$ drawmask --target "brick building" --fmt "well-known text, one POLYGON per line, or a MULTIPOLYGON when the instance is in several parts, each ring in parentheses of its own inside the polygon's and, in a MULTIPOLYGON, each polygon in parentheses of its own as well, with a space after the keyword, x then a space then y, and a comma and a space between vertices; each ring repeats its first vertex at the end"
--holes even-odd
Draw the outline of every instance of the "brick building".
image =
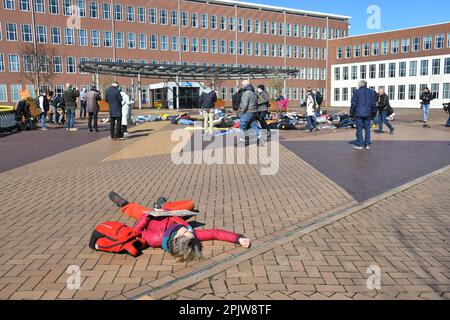
MULTIPOLYGON (((287 80, 285 93, 288 98, 298 101, 303 95, 306 87, 317 87, 325 91, 326 85, 326 63, 328 39, 347 36, 349 17, 312 12, 226 0, 169 0, 165 1, 153 0, 142 1, 120 0, 34 0, 31 7, 31 0, 2 0, 0 12, 0 103, 14 103, 18 98, 18 93, 22 88, 22 83, 33 91, 33 85, 24 80, 23 74, 31 69, 28 59, 21 48, 24 43, 36 43, 56 50, 51 59, 56 74, 51 87, 60 94, 64 83, 70 82, 78 86, 89 86, 92 82, 90 75, 80 74, 77 69, 78 63, 84 60, 138 62, 150 63, 231 66, 258 66, 295 67, 301 70, 298 78, 287 80), (73 28, 72 4, 78 6, 77 14, 80 18, 79 30, 73 28)), ((167 88, 156 85, 150 96, 148 85, 156 83, 150 81, 142 81, 147 88, 143 94, 151 101, 164 100, 167 96, 167 88)), ((220 83, 219 97, 229 101, 236 85, 235 81, 220 83)), ((131 79, 119 79, 121 84, 131 85, 131 79)), ((272 82, 268 80, 262 82, 272 88, 272 82)))
POLYGON ((442 108, 442 102, 450 102, 450 23, 439 24, 401 30, 330 40, 328 61, 329 65, 327 98, 332 106, 349 106, 353 90, 355 90, 359 80, 365 79, 370 87, 377 90, 383 87, 390 98, 392 107, 407 107, 412 108, 419 107, 420 95, 426 85, 434 94, 436 99, 432 103, 432 108, 442 108))

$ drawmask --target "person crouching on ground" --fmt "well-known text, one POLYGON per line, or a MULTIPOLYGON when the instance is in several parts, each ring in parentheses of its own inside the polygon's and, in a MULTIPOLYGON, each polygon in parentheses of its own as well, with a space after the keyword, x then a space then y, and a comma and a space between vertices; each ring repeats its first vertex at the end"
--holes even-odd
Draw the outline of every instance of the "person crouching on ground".
POLYGON ((383 124, 385 124, 389 128, 391 136, 394 132, 394 128, 388 119, 387 111, 389 107, 390 104, 388 95, 385 93, 384 89, 380 89, 379 91, 377 104, 378 110, 378 120, 379 130, 375 132, 380 134, 384 133, 383 128, 383 124))
POLYGON ((375 92, 367 87, 367 82, 363 80, 358 83, 359 89, 355 91, 351 102, 350 117, 355 119, 355 123, 357 128, 356 136, 358 140, 354 146, 355 149, 361 150, 365 147, 366 149, 370 149, 371 141, 371 120, 376 116, 377 110, 375 100, 375 92), (363 129, 365 132, 365 139, 363 139, 363 129))
POLYGON ((244 80, 241 85, 241 87, 244 91, 242 94, 238 113, 240 118, 240 123, 239 127, 240 131, 240 142, 246 143, 247 136, 247 132, 254 121, 257 120, 258 104, 258 98, 252 85, 250 81, 244 80))
POLYGON ((215 104, 217 101, 217 95, 213 88, 212 82, 208 82, 205 89, 203 91, 200 98, 200 106, 203 114, 204 122, 204 129, 205 135, 208 131, 211 135, 213 132, 214 112, 215 104))
POLYGON ((311 89, 308 89, 307 98, 307 129, 309 132, 313 132, 315 130, 316 126, 316 115, 317 107, 313 93, 311 89))
POLYGON ((135 103, 136 102, 131 99, 129 89, 125 90, 127 91, 121 91, 122 101, 122 124, 121 131, 123 135, 129 135, 128 129, 131 125, 132 120, 131 119, 132 107, 135 103))
POLYGON ((134 203, 130 203, 114 192, 110 192, 109 197, 121 210, 124 214, 137 220, 138 221, 134 228, 141 233, 143 239, 148 247, 157 248, 162 248, 176 258, 188 262, 202 258, 202 247, 201 242, 213 240, 224 241, 237 244, 245 248, 249 248, 251 243, 249 239, 242 235, 227 231, 219 230, 194 230, 186 221, 179 217, 164 217, 156 218, 145 213, 153 210, 134 203))

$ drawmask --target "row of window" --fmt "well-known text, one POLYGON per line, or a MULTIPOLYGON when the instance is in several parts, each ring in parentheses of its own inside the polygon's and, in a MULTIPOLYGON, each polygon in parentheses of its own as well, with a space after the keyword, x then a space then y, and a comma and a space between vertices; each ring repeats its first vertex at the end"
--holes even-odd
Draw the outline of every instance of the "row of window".
MULTIPOLYGON (((317 27, 263 20, 256 20, 223 16, 203 14, 174 10, 138 7, 128 5, 116 4, 112 7, 111 3, 101 3, 101 17, 105 20, 110 20, 113 16, 116 21, 121 21, 145 23, 177 26, 197 28, 233 31, 292 37, 314 38, 323 40, 344 37, 347 35, 347 31, 338 29, 317 27)), ((80 17, 88 17, 92 19, 100 19, 100 6, 98 1, 75 0, 76 8, 76 12, 72 12, 72 0, 62 0, 62 15, 69 16, 75 14, 80 17)), ((48 13, 59 16, 60 12, 59 0, 48 0, 48 13)), ((38 13, 45 13, 46 0, 34 0, 34 11, 38 13)), ((16 10, 15 0, 3 0, 3 5, 6 10, 16 10)), ((29 0, 19 0, 19 10, 24 11, 30 11, 30 4, 29 0)))
POLYGON ((445 33, 441 33, 434 36, 434 47, 433 44, 433 36, 431 35, 422 37, 406 38, 401 40, 384 41, 364 44, 350 45, 344 47, 340 46, 337 49, 336 55, 337 59, 348 59, 354 57, 361 57, 383 55, 403 53, 416 52, 423 50, 424 51, 428 51, 433 49, 443 49, 445 46, 450 49, 450 33, 447 34, 447 40, 445 44, 445 33))
MULTIPOLYGON (((425 87, 429 87, 435 99, 440 99, 441 95, 440 87, 441 89, 440 83, 432 83, 431 86, 424 84, 420 84, 419 86, 415 84, 406 85, 402 85, 394 86, 396 85, 383 86, 378 87, 378 90, 384 89, 390 100, 398 101, 413 100, 418 100, 425 87)), ((357 88, 353 87, 351 88, 334 88, 334 101, 338 102, 341 101, 350 101, 352 96, 354 92, 357 88)), ((450 98, 450 83, 443 83, 442 90, 442 99, 446 100, 450 98)), ((370 89, 376 90, 375 86, 370 89)))
POLYGON ((398 62, 371 64, 370 65, 335 67, 333 72, 335 81, 346 80, 368 79, 406 77, 427 76, 431 75, 436 76, 444 74, 450 74, 450 58, 440 59, 442 58, 437 58, 433 59, 426 59, 418 61, 418 60, 398 62))
MULTIPOLYGON (((77 74, 77 58, 68 56, 70 57, 55 56, 42 58, 43 60, 36 64, 33 60, 33 56, 25 55, 24 54, 22 64, 20 54, 9 54, 5 58, 3 53, 0 53, 0 72, 6 71, 6 69, 10 72, 19 72, 22 70, 26 72, 33 72, 34 65, 39 65, 41 69, 40 72, 47 72, 51 69, 54 73, 60 73, 77 74), (8 67, 5 66, 5 59, 7 59, 8 67)), ((298 75, 293 78, 295 79, 308 80, 320 80, 325 81, 327 75, 326 68, 301 67, 298 75)), ((78 62, 91 61, 101 62, 101 58, 95 58, 79 57, 78 62)), ((143 63, 147 64, 148 60, 139 60, 129 59, 127 63, 143 63)), ((162 61, 152 60, 151 64, 169 64, 169 61, 162 61)), ((197 66, 208 66, 208 63, 203 63, 193 62, 192 65, 197 66)), ((236 65, 228 64, 220 64, 221 67, 231 67, 236 65)), ((259 65, 260 68, 270 68, 274 66, 259 65)), ((106 58, 103 62, 112 62, 112 59, 106 58)), ((122 59, 117 59, 117 62, 126 62, 122 59)), ((170 64, 176 65, 179 63, 175 61, 170 64)), ((183 62, 182 65, 188 65, 188 62, 183 62)), ((244 65, 240 64, 236 67, 244 67, 244 65)), ((214 63, 210 66, 220 66, 214 63)), ((253 65, 247 65, 247 67, 253 67, 253 65)))
MULTIPOLYGON (((116 32, 114 35, 114 47, 119 48, 137 49, 146 50, 177 51, 203 53, 221 54, 274 57, 300 58, 305 59, 326 60, 327 56, 325 48, 317 48, 294 45, 273 44, 265 43, 256 43, 249 41, 222 40, 182 36, 181 39, 177 36, 157 35, 148 35, 144 33, 132 33, 116 32)), ((76 31, 70 28, 64 28, 64 45, 73 45, 99 47, 102 45, 105 47, 113 47, 113 35, 111 31, 103 31, 102 33, 98 30, 92 30, 80 29, 76 31), (75 36, 77 32, 78 40, 75 36)), ((33 42, 33 38, 32 25, 26 24, 21 24, 21 38, 23 42, 33 42)), ((57 45, 62 44, 62 40, 61 28, 52 26, 50 29, 50 43, 57 45)), ((47 30, 46 26, 38 25, 36 28, 36 37, 37 43, 48 43, 47 30)), ((17 29, 17 25, 13 23, 6 23, 7 37, 7 41, 18 41, 17 29)))

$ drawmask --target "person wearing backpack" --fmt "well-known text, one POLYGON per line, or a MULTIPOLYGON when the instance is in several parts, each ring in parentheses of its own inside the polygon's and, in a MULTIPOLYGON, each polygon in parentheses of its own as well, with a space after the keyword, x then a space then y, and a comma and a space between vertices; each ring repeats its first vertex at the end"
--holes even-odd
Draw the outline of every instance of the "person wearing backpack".
MULTIPOLYGON (((195 230, 183 218, 175 216, 159 217, 158 218, 151 216, 147 213, 154 210, 173 211, 183 209, 180 207, 177 208, 177 203, 172 203, 172 209, 165 209, 165 198, 160 198, 155 205, 153 210, 135 203, 131 203, 114 192, 110 192, 108 196, 112 202, 116 204, 125 215, 138 220, 137 224, 132 228, 128 227, 117 222, 110 222, 100 225, 93 234, 89 245, 92 249, 118 253, 124 251, 128 252, 136 257, 144 247, 161 248, 182 262, 188 262, 200 259, 202 258, 202 247, 201 242, 215 240, 228 242, 237 244, 245 248, 249 248, 252 242, 243 235, 227 231, 215 229, 209 230, 195 230)), ((182 208, 186 203, 185 209, 189 211, 193 210, 195 205, 190 201, 181 201, 182 208)))
POLYGON ((249 80, 244 80, 241 85, 241 87, 243 90, 242 95, 240 100, 240 104, 238 112, 240 120, 240 126, 239 124, 240 134, 240 142, 246 143, 247 136, 247 132, 254 121, 255 122, 257 120, 258 104, 258 98, 252 85, 249 80))
POLYGON ((379 134, 384 134, 383 128, 383 124, 386 124, 390 131, 390 134, 393 135, 395 130, 394 128, 388 119, 388 111, 390 107, 389 98, 387 94, 385 92, 383 88, 382 87, 379 91, 377 104, 378 110, 378 120, 379 130, 375 132, 379 134))
POLYGON ((204 119, 204 131, 205 133, 209 132, 211 134, 213 133, 214 121, 214 112, 215 104, 217 101, 217 95, 213 88, 212 82, 208 82, 205 89, 203 91, 200 98, 200 107, 201 107, 204 119))
POLYGON ((271 136, 271 131, 266 121, 267 116, 270 115, 270 99, 269 94, 266 89, 264 85, 260 84, 257 88, 258 104, 258 111, 257 118, 261 125, 262 129, 267 130, 267 137, 270 138, 271 136))
POLYGON ((423 92, 420 97, 421 102, 421 106, 423 113, 423 119, 424 123, 423 127, 426 128, 430 128, 432 127, 428 124, 429 118, 429 113, 431 101, 434 100, 433 94, 431 92, 428 87, 425 87, 423 92))

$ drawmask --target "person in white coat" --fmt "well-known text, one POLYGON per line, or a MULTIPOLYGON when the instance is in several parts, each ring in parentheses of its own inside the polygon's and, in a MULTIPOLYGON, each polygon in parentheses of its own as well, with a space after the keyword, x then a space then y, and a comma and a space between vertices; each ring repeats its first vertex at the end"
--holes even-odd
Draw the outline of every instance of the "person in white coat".
POLYGON ((307 112, 307 129, 309 132, 313 132, 316 128, 316 124, 315 117, 317 109, 317 104, 314 97, 313 93, 311 89, 308 89, 306 102, 307 112))
POLYGON ((129 133, 127 129, 131 126, 132 119, 131 121, 132 106, 136 103, 131 98, 129 94, 130 93, 128 89, 126 91, 121 91, 122 101, 122 129, 121 131, 123 135, 128 135, 129 133))

